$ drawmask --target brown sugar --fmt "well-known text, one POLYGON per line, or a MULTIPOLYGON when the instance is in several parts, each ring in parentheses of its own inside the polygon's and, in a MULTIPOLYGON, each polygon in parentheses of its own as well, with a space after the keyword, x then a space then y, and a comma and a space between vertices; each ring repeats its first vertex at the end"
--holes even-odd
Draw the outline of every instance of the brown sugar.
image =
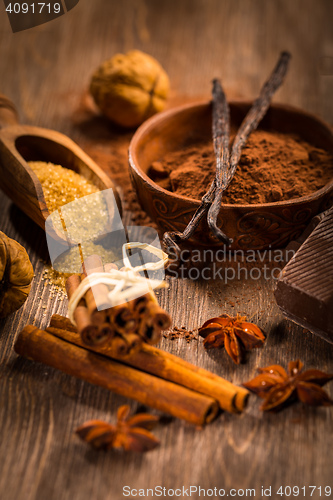
POLYGON ((36 174, 42 186, 46 202, 50 213, 70 202, 74 201, 79 198, 85 196, 98 192, 100 191, 96 186, 79 174, 71 170, 49 162, 39 161, 30 161, 28 164, 36 174))
MULTIPOLYGON (((41 183, 45 199, 49 212, 52 213, 67 204, 66 215, 66 223, 70 222, 70 234, 86 240, 81 243, 81 254, 76 246, 72 247, 58 258, 56 270, 49 263, 45 263, 42 279, 52 286, 54 293, 58 293, 60 297, 66 296, 65 289, 65 280, 74 272, 80 272, 82 263, 80 257, 95 254, 100 256, 104 263, 115 261, 115 255, 113 251, 91 241, 96 234, 105 233, 105 222, 107 218, 107 208, 103 199, 98 196, 85 198, 85 203, 76 205, 72 203, 80 198, 95 194, 100 191, 96 186, 79 174, 71 170, 49 162, 39 161, 30 161, 28 163, 41 183)), ((58 220, 53 218, 53 223, 57 227, 58 220)))
MULTIPOLYGON (((333 178, 333 155, 309 143, 294 135, 258 130, 251 134, 244 148, 235 176, 223 196, 223 202, 228 204, 267 203, 291 199, 310 194, 321 188, 333 178)), ((215 157, 212 143, 190 144, 181 150, 171 152, 152 164, 148 173, 153 180, 162 187, 181 195, 196 199, 200 199, 206 192, 215 174, 215 157)))

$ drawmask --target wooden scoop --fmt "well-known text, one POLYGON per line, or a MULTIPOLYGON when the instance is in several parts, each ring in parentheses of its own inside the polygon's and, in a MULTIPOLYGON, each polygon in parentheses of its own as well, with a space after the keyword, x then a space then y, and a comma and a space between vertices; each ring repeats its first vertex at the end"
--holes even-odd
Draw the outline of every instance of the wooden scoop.
POLYGON ((71 169, 80 174, 101 190, 112 188, 119 210, 121 210, 120 198, 113 183, 97 164, 86 154, 82 151, 80 147, 66 136, 58 132, 38 127, 22 125, 18 124, 18 113, 13 103, 6 97, 0 94, 0 187, 12 200, 16 205, 41 227, 45 230, 45 221, 50 214, 47 208, 42 187, 36 175, 26 161, 47 161, 71 169))

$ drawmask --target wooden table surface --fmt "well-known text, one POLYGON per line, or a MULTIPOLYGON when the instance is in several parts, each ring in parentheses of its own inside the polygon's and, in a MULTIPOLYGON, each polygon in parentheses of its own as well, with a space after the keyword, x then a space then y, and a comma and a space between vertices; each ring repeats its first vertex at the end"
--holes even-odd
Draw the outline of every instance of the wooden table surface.
MULTIPOLYGON (((45 234, 0 192, 0 229, 26 247, 36 273, 29 299, 18 312, 0 322, 0 500, 117 500, 123 497, 123 486, 148 489, 157 486, 173 489, 192 486, 222 489, 231 497, 240 488, 237 498, 251 496, 245 489, 256 489, 255 498, 261 498, 261 487, 272 488, 272 498, 288 498, 276 494, 279 487, 300 486, 299 498, 325 498, 324 486, 332 486, 332 408, 313 409, 296 404, 277 414, 263 414, 259 409, 259 400, 253 396, 242 415, 221 414, 212 424, 201 430, 176 419, 154 431, 162 443, 159 448, 145 455, 93 451, 74 435, 75 428, 88 419, 114 420, 117 406, 130 401, 39 364, 19 358, 12 349, 17 333, 28 323, 44 327, 54 312, 66 313, 66 306, 41 278, 46 251, 45 234), (312 496, 309 484, 317 487, 312 496)), ((120 1, 81 0, 75 8, 64 16, 36 28, 12 34, 3 3, 0 7, 0 90, 16 103, 22 122, 61 131, 76 141, 94 157, 101 153, 105 159, 120 156, 126 169, 125 151, 117 152, 117 144, 127 145, 131 135, 117 133, 105 120, 95 117, 89 121, 82 109, 86 102, 86 91, 92 71, 102 61, 115 53, 137 48, 154 55, 169 73, 172 87, 171 104, 209 96, 212 77, 221 77, 229 99, 237 97, 254 98, 273 67, 280 51, 287 48, 293 56, 290 72, 275 100, 301 107, 333 124, 333 2, 329 0, 127 0, 120 1)), ((265 348, 249 353, 246 364, 235 366, 223 351, 205 353, 201 340, 192 341, 163 339, 161 347, 239 384, 255 375, 257 367, 300 358, 307 366, 333 371, 333 346, 285 319, 278 311, 272 294, 273 280, 235 280, 229 283, 169 278, 169 288, 159 293, 161 304, 171 313, 175 325, 196 328, 207 318, 219 314, 240 312, 252 317, 268 334, 265 348)), ((133 412, 138 404, 130 402, 133 412)))

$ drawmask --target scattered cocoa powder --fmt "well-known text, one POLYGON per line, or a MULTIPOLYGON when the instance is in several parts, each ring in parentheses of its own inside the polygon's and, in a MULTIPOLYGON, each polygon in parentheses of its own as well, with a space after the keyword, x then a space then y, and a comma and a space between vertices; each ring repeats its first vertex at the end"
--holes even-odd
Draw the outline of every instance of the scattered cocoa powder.
MULTIPOLYGON (((314 146, 294 135, 258 130, 252 133, 245 146, 234 178, 225 192, 223 199, 224 203, 240 204, 249 203, 266 203, 287 200, 310 194, 324 186, 333 176, 333 155, 319 148, 314 146)), ((153 162, 149 171, 150 177, 163 188, 194 199, 200 199, 206 192, 215 174, 215 157, 212 143, 189 144, 181 150, 170 152, 158 161, 153 162)))
POLYGON ((135 225, 152 226, 156 228, 156 226, 141 208, 137 196, 130 179, 128 161, 128 149, 134 131, 126 131, 110 123, 106 118, 99 115, 95 107, 89 94, 86 93, 82 95, 80 100, 72 115, 73 130, 72 134, 74 138, 82 148, 109 176, 120 191, 123 204, 123 210, 135 225))
POLYGON ((181 338, 185 339, 187 343, 189 343, 194 340, 198 340, 198 336, 195 332, 191 330, 187 330, 184 326, 180 327, 175 326, 173 329, 163 334, 163 337, 168 339, 169 340, 175 340, 181 338))

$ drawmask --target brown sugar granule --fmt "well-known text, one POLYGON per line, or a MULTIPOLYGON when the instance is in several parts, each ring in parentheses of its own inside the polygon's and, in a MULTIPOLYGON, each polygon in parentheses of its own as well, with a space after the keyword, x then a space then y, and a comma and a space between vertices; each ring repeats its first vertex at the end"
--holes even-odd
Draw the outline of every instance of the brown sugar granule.
POLYGON ((49 162, 39 161, 30 161, 28 163, 37 176, 42 186, 46 202, 50 213, 61 207, 82 197, 99 192, 99 189, 93 184, 79 174, 67 168, 49 162))
MULTIPOLYGON (((223 202, 228 204, 267 203, 291 199, 310 194, 321 188, 333 178, 333 155, 309 143, 294 135, 258 130, 251 134, 244 148, 235 176, 223 196, 223 202)), ((162 187, 181 195, 196 199, 200 199, 206 192, 215 174, 215 157, 212 143, 197 143, 186 146, 181 150, 171 152, 152 164, 148 173, 153 180, 162 187)))
POLYGON ((51 221, 61 235, 63 232, 63 222, 62 218, 65 219, 67 235, 71 239, 75 241, 79 241, 92 239, 106 232, 108 217, 108 212, 106 203, 98 188, 81 175, 67 168, 49 162, 37 161, 32 161, 28 163, 41 183, 46 204, 50 213, 54 212, 58 209, 66 205, 65 213, 63 210, 61 217, 57 215, 51 221))
POLYGON ((184 327, 179 327, 175 326, 172 330, 163 333, 163 337, 169 340, 175 340, 181 338, 185 339, 187 343, 189 343, 194 340, 198 340, 198 335, 194 332, 196 331, 189 330, 184 327))
MULTIPOLYGON (((66 218, 67 228, 71 237, 78 236, 79 242, 82 237, 86 239, 81 246, 81 252, 87 256, 95 253, 101 256, 104 263, 113 261, 115 257, 114 253, 105 249, 101 245, 95 244, 88 239, 105 232, 105 225, 108 218, 107 206, 101 196, 85 198, 85 203, 71 204, 80 198, 101 192, 96 186, 81 175, 67 168, 49 162, 39 161, 29 161, 28 165, 33 170, 41 184, 47 207, 50 213, 66 205, 66 218)), ((67 297, 65 290, 65 282, 69 275, 80 271, 81 265, 81 256, 77 246, 75 246, 60 256, 57 262, 57 269, 61 269, 63 273, 55 269, 48 263, 45 263, 42 279, 52 287, 52 294, 58 294, 60 298, 67 297)), ((53 223, 57 228, 57 222, 61 233, 62 229, 61 221, 54 218, 53 223)))

